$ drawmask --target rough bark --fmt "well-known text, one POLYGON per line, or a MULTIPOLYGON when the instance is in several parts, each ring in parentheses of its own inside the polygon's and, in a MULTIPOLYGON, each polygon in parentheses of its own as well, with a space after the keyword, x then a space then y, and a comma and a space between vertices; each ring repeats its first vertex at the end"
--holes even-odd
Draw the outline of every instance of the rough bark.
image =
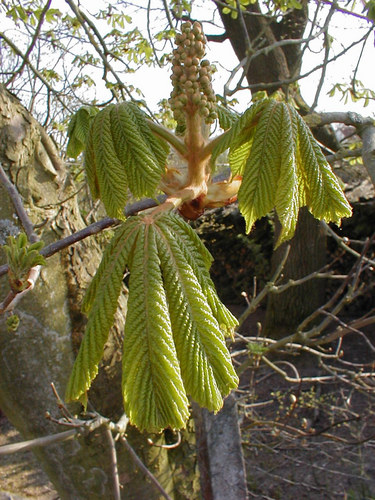
MULTIPOLYGON (((326 240, 323 229, 319 222, 304 208, 299 211, 299 217, 295 235, 292 240, 281 245, 274 253, 272 259, 272 274, 276 271, 285 253, 285 246, 291 243, 291 250, 282 272, 283 279, 279 283, 284 283, 291 279, 296 280, 308 275, 324 266, 326 259, 326 240)), ((277 339, 281 338, 288 334, 293 333, 294 328, 305 318, 313 312, 324 300, 325 281, 321 279, 316 279, 288 289, 280 295, 270 294, 268 298, 264 330, 265 335, 277 339)), ((275 221, 276 235, 279 235, 280 227, 278 221, 275 221)))
MULTIPOLYGON (((35 289, 24 297, 15 310, 21 321, 16 332, 8 332, 4 315, 0 317, 0 407, 26 440, 62 431, 44 417, 46 409, 56 417, 60 416, 49 384, 53 381, 59 393, 63 396, 74 358, 73 345, 77 346, 81 337, 85 321, 79 310, 82 293, 98 264, 101 253, 98 243, 92 239, 78 243, 63 253, 49 258, 47 266, 43 268, 35 289)), ((37 226, 39 235, 47 244, 84 226, 75 199, 70 196, 75 188, 56 151, 40 126, 11 94, 0 86, 0 162, 23 198, 32 222, 37 226)), ((100 428, 95 434, 44 448, 35 452, 62 499, 100 499, 113 497, 108 442, 100 428)), ((105 349, 104 363, 90 398, 97 410, 108 417, 118 417, 122 412, 119 381, 122 326, 126 309, 126 295, 122 295, 120 313, 105 349)), ((165 450, 147 445, 144 437, 130 428, 129 441, 137 448, 137 452, 173 496, 173 486, 165 450)), ((125 451, 120 451, 119 456, 124 498, 160 498, 152 484, 146 482, 125 451)), ((4 188, 0 185, 0 219, 3 238, 19 222, 15 219, 13 205, 4 188)), ((8 290, 7 280, 4 276, 0 282, 0 299, 4 298, 8 290)), ((0 259, 4 263, 4 256, 1 252, 0 259)))

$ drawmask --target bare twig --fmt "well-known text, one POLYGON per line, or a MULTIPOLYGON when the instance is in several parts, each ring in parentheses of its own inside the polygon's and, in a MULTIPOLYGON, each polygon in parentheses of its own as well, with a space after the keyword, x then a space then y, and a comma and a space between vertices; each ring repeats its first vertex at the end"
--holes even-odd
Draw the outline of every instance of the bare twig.
POLYGON ((19 68, 15 70, 11 78, 6 82, 5 86, 7 87, 13 82, 16 77, 21 75, 25 67, 28 62, 30 53, 31 53, 37 41, 47 12, 50 7, 52 0, 47 0, 46 4, 42 10, 33 36, 30 44, 23 57, 22 62, 19 68))
POLYGON ((77 435, 77 429, 72 429, 60 433, 51 435, 22 442, 6 445, 0 447, 0 456, 21 452, 27 451, 33 449, 37 447, 42 447, 51 445, 66 440, 71 439, 77 435))
POLYGON ((117 456, 115 442, 111 431, 107 426, 105 429, 105 434, 107 438, 109 446, 111 466, 111 470, 113 489, 113 496, 114 500, 121 500, 121 496, 119 476, 118 471, 117 460, 117 456))
POLYGON ((279 277, 284 267, 286 261, 288 257, 290 250, 290 245, 286 245, 285 252, 281 261, 278 267, 268 283, 265 286, 257 296, 252 299, 250 303, 246 309, 241 315, 239 319, 239 326, 241 326, 248 317, 249 315, 253 313, 261 302, 275 285, 275 283, 279 277))
POLYGON ((172 500, 172 499, 165 490, 154 475, 151 472, 144 464, 138 456, 132 447, 128 442, 125 437, 121 436, 119 438, 120 441, 127 450, 134 461, 147 478, 149 478, 161 494, 166 500, 172 500))

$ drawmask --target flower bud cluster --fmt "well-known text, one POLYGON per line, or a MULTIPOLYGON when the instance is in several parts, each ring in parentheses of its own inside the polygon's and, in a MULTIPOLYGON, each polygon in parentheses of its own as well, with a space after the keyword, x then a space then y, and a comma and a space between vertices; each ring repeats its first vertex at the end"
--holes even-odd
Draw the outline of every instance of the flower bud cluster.
POLYGON ((201 116, 205 118, 206 123, 211 123, 217 118, 215 98, 211 83, 212 77, 212 68, 208 60, 204 60, 206 40, 205 36, 202 31, 201 24, 195 21, 193 25, 189 22, 182 23, 181 33, 176 35, 175 43, 177 47, 173 52, 172 67, 172 74, 171 78, 173 85, 173 90, 169 101, 175 118, 178 123, 183 123, 185 119, 184 113, 187 112, 192 114, 198 111, 201 116))

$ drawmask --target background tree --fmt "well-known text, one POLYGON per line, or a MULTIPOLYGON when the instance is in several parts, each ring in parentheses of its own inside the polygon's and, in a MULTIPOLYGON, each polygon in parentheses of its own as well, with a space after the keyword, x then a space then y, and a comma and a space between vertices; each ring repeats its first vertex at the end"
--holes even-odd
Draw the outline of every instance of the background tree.
MULTIPOLYGON (((160 29, 160 43, 166 44, 160 53, 154 35, 149 39, 137 29, 129 28, 129 6, 127 2, 119 2, 108 7, 104 5, 102 10, 92 16, 70 1, 63 12, 55 9, 51 2, 39 6, 34 2, 18 4, 7 3, 2 5, 3 11, 18 24, 18 34, 8 30, 2 32, 3 77, 7 87, 19 96, 53 136, 58 144, 63 148, 66 135, 60 133, 66 126, 71 113, 81 105, 95 103, 100 108, 103 103, 131 97, 139 98, 132 85, 127 84, 127 74, 144 63, 163 62, 162 54, 168 51, 169 38, 180 19, 189 16, 189 3, 174 2, 162 12, 166 14, 166 30, 160 29), (99 100, 96 96, 86 98, 94 80, 92 67, 102 66, 106 97, 99 100), (81 54, 76 49, 82 45, 88 49, 81 54), (48 55, 47 61, 42 55, 48 55)), ((303 107, 292 84, 298 80, 301 57, 306 51, 307 42, 301 47, 294 41, 300 38, 307 20, 307 3, 301 9, 291 5, 277 4, 254 4, 247 6, 245 1, 225 5, 215 1, 219 13, 222 6, 232 11, 222 15, 227 34, 231 33, 241 60, 241 66, 252 90, 266 89, 271 90, 281 87, 295 97, 303 111, 303 107), (294 32, 286 35, 285 26, 293 22, 294 32), (275 68, 274 75, 264 75, 264 68, 275 68), (236 36, 240 31, 245 41, 242 45, 236 36), (273 51, 266 50, 268 45, 276 44, 273 51), (237 15, 237 25, 232 19, 231 12, 237 15), (253 65, 263 59, 256 71, 253 65), (242 3, 246 10, 237 10, 242 3), (240 53, 242 46, 248 50, 240 53), (243 20, 248 27, 243 29, 243 20), (240 24, 241 30, 234 30, 240 24)), ((69 271, 68 276, 69 293, 74 332, 79 336, 82 319, 77 307, 80 290, 77 284, 81 278, 72 279, 69 271)), ((85 213, 86 223, 95 220, 99 207, 86 198, 85 213)), ((148 17, 148 27, 156 25, 151 21, 154 12, 150 9, 141 9, 148 17)), ((80 166, 72 163, 72 173, 80 181, 80 166)), ((116 407, 114 401, 109 399, 107 409, 116 407)), ((56 154, 50 144, 49 152, 54 159, 56 154)), ((99 400, 104 389, 98 388, 99 400)), ((333 4, 331 14, 331 18, 337 7, 333 4)), ((86 187, 77 195, 82 198, 86 187)), ((317 22, 312 29, 320 30, 317 22)), ((9 151, 5 157, 5 164, 9 159, 9 151)), ((78 263, 78 267, 85 269, 85 265, 78 263)), ((31 195, 31 202, 38 195, 31 195)), ((69 225, 71 217, 70 213, 67 219, 69 225)), ((367 37, 373 28, 371 24, 367 37)), ((108 373, 110 381, 113 374, 108 373)), ((366 37, 359 43, 365 43, 366 37)))

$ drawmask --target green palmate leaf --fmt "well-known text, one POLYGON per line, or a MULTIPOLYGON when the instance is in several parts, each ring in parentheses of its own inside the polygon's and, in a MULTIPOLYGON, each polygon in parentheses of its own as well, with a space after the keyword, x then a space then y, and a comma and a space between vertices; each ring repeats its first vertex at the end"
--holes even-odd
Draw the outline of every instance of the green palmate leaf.
POLYGON ((131 272, 130 276, 128 308, 124 336, 123 369, 123 393, 125 410, 131 421, 142 430, 159 431, 166 427, 179 428, 183 427, 188 416, 188 402, 182 379, 173 338, 172 329, 160 266, 155 230, 152 225, 144 224, 141 230, 130 266, 131 272))
POLYGON ((72 374, 67 391, 67 398, 84 400, 91 382, 97 372, 97 368, 115 311, 125 268, 130 270, 128 309, 125 326, 123 357, 123 393, 125 410, 133 423, 142 430, 159 431, 166 427, 179 428, 184 427, 188 414, 188 395, 211 410, 218 411, 222 405, 222 399, 238 382, 225 342, 225 337, 238 322, 219 300, 208 272, 212 258, 192 229, 178 215, 164 214, 153 219, 151 215, 133 217, 127 220, 116 233, 105 253, 97 273, 87 292, 84 303, 84 310, 90 312, 87 328, 72 374))
POLYGON ((301 198, 301 180, 296 159, 297 157, 297 113, 294 113, 292 108, 282 104, 282 116, 280 126, 280 143, 282 146, 280 150, 281 157, 280 162, 280 170, 274 204, 281 224, 281 232, 279 238, 278 244, 289 239, 293 236, 298 218, 299 208, 304 205, 303 195, 301 198))
POLYGON ((89 185, 93 197, 102 200, 109 215, 123 219, 123 210, 128 198, 128 189, 137 198, 144 196, 153 196, 164 172, 165 164, 169 149, 166 142, 154 136, 148 124, 146 115, 133 103, 124 103, 116 105, 110 105, 96 115, 88 135, 85 157, 85 166, 89 185))
MULTIPOLYGON (((112 134, 111 112, 115 105, 111 105, 99 112, 95 118, 90 131, 91 136, 89 141, 88 148, 89 153, 85 158, 85 164, 88 175, 88 179, 90 187, 95 183, 101 200, 102 200, 108 214, 114 217, 123 218, 123 210, 128 197, 128 191, 127 174, 124 166, 118 158, 115 152, 112 134)), ((96 187, 92 192, 93 196, 96 191, 96 187)))
POLYGON ((239 206, 240 210, 246 221, 247 231, 249 231, 256 220, 267 214, 273 209, 275 202, 275 198, 280 172, 280 167, 281 131, 280 122, 282 118, 282 105, 275 101, 269 101, 268 105, 264 107, 253 137, 250 153, 245 165, 241 187, 238 194, 239 206))
POLYGON ((303 182, 303 194, 302 200, 316 218, 331 222, 340 223, 341 217, 351 217, 351 208, 344 195, 337 179, 327 162, 318 144, 303 119, 293 110, 296 116, 298 135, 298 146, 297 159, 298 163, 301 167, 301 175, 303 182))
POLYGON ((222 407, 222 395, 227 395, 232 388, 237 386, 237 377, 231 363, 229 354, 225 344, 223 332, 213 313, 204 290, 184 255, 187 250, 181 251, 181 240, 177 239, 176 234, 160 230, 158 240, 158 244, 173 333, 181 369, 182 376, 186 390, 199 404, 217 412, 222 407))
POLYGON ((220 127, 224 130, 228 130, 237 121, 239 117, 238 113, 235 112, 221 105, 217 105, 216 110, 218 117, 220 127))
POLYGON ((351 216, 351 209, 335 176, 332 172, 310 130, 294 108, 276 100, 269 99, 261 102, 260 115, 255 127, 242 129, 234 136, 229 155, 229 159, 232 172, 244 176, 238 195, 239 207, 246 221, 247 231, 250 231, 255 221, 268 213, 274 208, 279 218, 282 228, 277 245, 293 236, 300 208, 306 205, 315 218, 329 221, 340 222, 341 218, 351 216))
POLYGON ((87 399, 86 393, 98 372, 98 365, 103 353, 103 349, 108 337, 109 331, 113 323, 119 297, 123 284, 124 271, 131 251, 137 237, 139 226, 133 223, 128 223, 117 230, 110 244, 106 249, 101 264, 95 277, 88 290, 84 303, 84 310, 88 311, 92 310, 88 320, 85 334, 71 374, 66 392, 66 401, 80 400, 85 406, 87 399))
MULTIPOLYGON (((165 228, 166 234, 171 228, 174 234, 178 234, 178 238, 181 243, 180 246, 188 263, 191 267, 201 286, 205 294, 214 316, 224 333, 229 336, 232 336, 234 327, 238 324, 236 319, 218 298, 215 288, 210 276, 209 271, 213 259, 210 253, 202 243, 195 231, 179 217, 170 217, 165 228)), ((158 220, 159 227, 163 224, 162 220, 158 220)))
POLYGON ((130 190, 135 197, 148 196, 153 195, 164 171, 168 149, 166 143, 155 137, 152 133, 146 121, 145 115, 135 104, 129 103, 124 103, 114 107, 111 111, 113 143, 117 155, 119 159, 126 168, 127 177, 130 190))
POLYGON ((91 124, 98 111, 97 107, 83 106, 73 115, 69 124, 67 132, 69 139, 66 152, 68 157, 77 158, 82 151, 84 151, 91 124))

